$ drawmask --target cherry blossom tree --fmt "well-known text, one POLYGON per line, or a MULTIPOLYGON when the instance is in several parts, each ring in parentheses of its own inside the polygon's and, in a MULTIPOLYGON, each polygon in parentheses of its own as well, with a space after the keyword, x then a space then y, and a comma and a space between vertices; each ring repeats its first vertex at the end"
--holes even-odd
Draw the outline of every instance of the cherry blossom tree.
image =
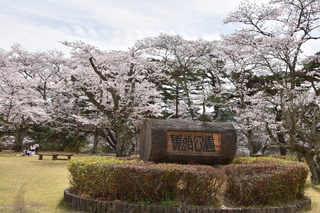
POLYGON ((15 46, 9 51, 1 50, 0 60, 0 118, 2 126, 5 126, 8 134, 13 134, 15 138, 14 144, 14 148, 17 152, 22 150, 23 142, 25 136, 31 125, 38 123, 43 123, 49 121, 50 117, 45 110, 45 102, 36 90, 35 85, 35 79, 28 75, 28 71, 35 69, 36 59, 31 53, 21 49, 19 46, 15 46))
POLYGON ((166 117, 187 118, 197 119, 206 113, 206 109, 209 104, 209 96, 212 95, 212 89, 218 84, 217 71, 213 65, 216 60, 214 56, 215 52, 215 43, 202 40, 187 40, 178 35, 173 36, 165 34, 161 34, 158 36, 144 39, 137 42, 136 46, 138 46, 145 51, 146 56, 154 60, 159 66, 159 68, 167 78, 157 79, 153 79, 161 92, 163 99, 163 104, 164 112, 166 117))
MULTIPOLYGON (((265 111, 273 115, 269 120, 265 120, 267 132, 274 143, 278 144, 282 148, 301 154, 307 162, 312 174, 312 183, 319 184, 319 168, 316 164, 315 157, 319 151, 319 140, 315 139, 316 131, 310 132, 311 129, 317 129, 318 121, 310 122, 307 117, 317 118, 318 100, 317 87, 305 78, 301 78, 301 72, 303 69, 303 61, 304 57, 303 52, 305 44, 309 42, 320 38, 319 32, 320 24, 320 0, 274 0, 269 3, 264 5, 259 5, 245 1, 237 10, 229 15, 225 21, 226 23, 239 22, 243 24, 244 28, 229 36, 238 44, 246 48, 255 57, 256 65, 255 71, 261 75, 267 76, 271 76, 273 87, 272 94, 265 91, 264 100, 266 104, 265 111), (314 95, 310 97, 311 90, 314 95)), ((314 77, 314 70, 309 74, 314 77)))
POLYGON ((92 105, 91 107, 99 112, 100 119, 96 119, 82 118, 83 122, 93 122, 94 125, 100 125, 102 120, 106 129, 110 132, 110 137, 114 131, 115 136, 116 156, 124 156, 129 154, 133 151, 132 136, 138 124, 137 122, 143 117, 148 117, 155 116, 159 113, 158 100, 158 93, 153 84, 148 81, 148 78, 153 78, 158 74, 154 72, 153 64, 144 58, 139 48, 132 48, 127 51, 113 51, 107 52, 81 42, 64 42, 64 44, 72 48, 71 52, 70 69, 70 80, 67 86, 78 93, 79 96, 85 96, 92 105))
POLYGON ((240 45, 231 37, 225 37, 219 44, 219 50, 220 52, 219 57, 222 62, 221 71, 222 75, 221 80, 224 86, 221 87, 219 91, 219 96, 221 108, 225 109, 233 115, 235 119, 235 125, 245 137, 244 146, 247 141, 247 147, 249 148, 250 154, 255 154, 258 152, 264 152, 268 145, 268 138, 263 130, 264 130, 264 122, 266 115, 263 110, 265 105, 262 98, 264 88, 269 82, 261 76, 256 73, 256 63, 255 56, 251 54, 246 47, 240 45))

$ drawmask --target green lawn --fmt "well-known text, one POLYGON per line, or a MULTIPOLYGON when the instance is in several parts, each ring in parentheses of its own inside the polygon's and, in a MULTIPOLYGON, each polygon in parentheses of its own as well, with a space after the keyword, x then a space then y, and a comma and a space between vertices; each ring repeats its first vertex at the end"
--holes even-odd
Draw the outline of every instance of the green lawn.
POLYGON ((64 208, 61 204, 63 197, 63 190, 69 185, 68 180, 68 172, 66 168, 67 161, 53 161, 48 157, 44 157, 44 160, 40 161, 37 156, 31 157, 17 157, 11 153, 1 153, 0 154, 0 213, 35 213, 39 212, 54 213, 52 212, 58 213, 71 212, 64 208))
POLYGON ((308 186, 306 190, 306 195, 311 198, 312 202, 311 210, 304 212, 313 213, 320 213, 320 185, 316 186, 308 186))
MULTIPOLYGON (((44 157, 44 160, 40 161, 35 157, 17 157, 11 153, 0 152, 0 213, 7 213, 57 213, 76 212, 67 210, 62 204, 63 194, 63 190, 68 187, 68 172, 66 168, 67 161, 52 161, 50 157, 44 157)), ((306 195, 312 199, 312 208, 309 213, 320 213, 320 186, 316 187, 309 186, 306 191, 306 195)))

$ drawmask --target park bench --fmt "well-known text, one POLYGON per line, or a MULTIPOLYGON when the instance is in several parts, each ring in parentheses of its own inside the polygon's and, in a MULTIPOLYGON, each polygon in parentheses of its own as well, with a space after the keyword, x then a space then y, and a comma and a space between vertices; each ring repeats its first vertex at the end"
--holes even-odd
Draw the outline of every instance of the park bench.
MULTIPOLYGON (((73 156, 73 154, 57 153, 38 153, 39 157, 39 160, 42 160, 43 158, 43 156, 52 156, 52 160, 57 160, 59 159, 58 156, 65 156, 67 157, 66 161, 67 160, 71 159, 71 156, 73 156)), ((60 160, 62 160, 61 158, 60 160)))

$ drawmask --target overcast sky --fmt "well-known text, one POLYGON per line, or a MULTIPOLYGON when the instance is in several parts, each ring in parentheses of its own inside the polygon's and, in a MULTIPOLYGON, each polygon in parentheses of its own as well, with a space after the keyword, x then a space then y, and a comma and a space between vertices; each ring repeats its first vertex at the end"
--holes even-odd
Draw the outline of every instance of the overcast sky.
MULTIPOLYGON (((235 26, 222 24, 223 19, 240 4, 241 0, 0 0, 0 48, 9 49, 14 43, 19 43, 28 50, 42 50, 55 49, 66 50, 58 41, 68 41, 81 40, 97 46, 103 49, 125 49, 130 46, 137 40, 149 36, 155 36, 160 33, 179 34, 188 39, 218 39, 220 34, 233 32, 235 26)), ((266 2, 266 0, 254 0, 257 2, 266 2)))

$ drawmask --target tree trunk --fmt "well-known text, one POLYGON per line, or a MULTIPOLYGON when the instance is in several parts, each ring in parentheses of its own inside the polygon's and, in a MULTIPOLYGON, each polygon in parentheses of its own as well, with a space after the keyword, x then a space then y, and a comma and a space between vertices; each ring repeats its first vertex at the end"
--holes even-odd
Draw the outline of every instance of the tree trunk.
POLYGON ((178 118, 179 116, 179 87, 177 83, 176 87, 176 91, 174 92, 176 92, 175 103, 175 118, 178 118))
POLYGON ((77 125, 76 134, 74 139, 76 144, 75 147, 75 152, 78 153, 80 152, 81 142, 81 137, 79 133, 80 127, 81 126, 77 125))
MULTIPOLYGON (((283 114, 282 110, 277 110, 276 108, 276 116, 275 120, 278 122, 282 121, 283 119, 283 114)), ((286 144, 285 140, 284 135, 283 133, 277 133, 277 139, 280 144, 286 144)), ((285 156, 287 154, 287 150, 280 146, 280 155, 285 156)))
POLYGON ((133 146, 131 139, 131 132, 128 128, 127 126, 121 125, 116 131, 117 138, 116 151, 116 156, 119 157, 124 157, 129 155, 130 154, 131 146, 133 146))
POLYGON ((78 153, 80 152, 81 141, 79 136, 76 136, 75 138, 76 144, 75 148, 75 152, 78 153))
MULTIPOLYGON (((278 142, 281 144, 286 144, 285 140, 284 135, 283 133, 277 133, 278 142)), ((285 156, 287 154, 287 150, 285 148, 281 147, 280 148, 280 155, 285 156)))
POLYGON ((17 128, 15 132, 14 143, 14 151, 18 152, 23 151, 23 142, 25 134, 24 130, 22 128, 18 128, 18 130, 17 128))
POLYGON ((252 129, 249 129, 245 135, 247 138, 249 147, 250 155, 252 154, 256 154, 259 150, 259 149, 256 145, 254 140, 253 133, 252 129))
POLYGON ((304 157, 310 170, 311 174, 311 180, 312 184, 315 184, 316 185, 320 183, 319 177, 320 173, 319 168, 317 168, 317 165, 314 158, 316 156, 312 155, 305 155, 304 157))
POLYGON ((99 140, 98 142, 98 135, 99 137, 98 131, 94 131, 94 136, 93 134, 94 138, 94 143, 92 149, 91 153, 92 151, 92 153, 96 153, 99 140))

